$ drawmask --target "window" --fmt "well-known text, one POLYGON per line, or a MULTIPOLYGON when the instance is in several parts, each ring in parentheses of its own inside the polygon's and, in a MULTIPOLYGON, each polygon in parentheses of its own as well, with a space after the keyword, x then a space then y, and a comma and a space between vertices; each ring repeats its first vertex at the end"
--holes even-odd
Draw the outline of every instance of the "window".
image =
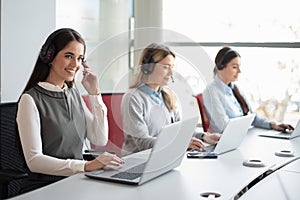
MULTIPOLYGON (((132 14, 132 9, 133 5, 132 0, 113 1, 101 0, 56 0, 56 6, 57 15, 56 20, 56 28, 69 27, 74 29, 81 33, 85 40, 86 41, 87 49, 86 55, 88 63, 92 69, 98 76, 102 94, 103 93, 122 92, 128 88, 128 80, 126 76, 128 73, 129 56, 119 52, 124 49, 128 50, 129 47, 128 34, 124 36, 129 30, 129 25, 132 14)), ((86 92, 80 83, 82 76, 79 72, 79 75, 76 79, 77 86, 81 93, 86 93, 86 92)))
POLYGON ((299 23, 300 19, 300 15, 297 9, 297 0, 280 1, 274 2, 270 6, 270 2, 257 0, 249 1, 243 1, 233 0, 221 1, 215 0, 209 1, 187 0, 189 1, 175 0, 165 0, 163 6, 164 28, 175 31, 188 37, 191 41, 169 41, 173 48, 188 48, 193 49, 202 47, 211 59, 211 64, 207 64, 206 69, 202 66, 191 66, 183 59, 179 59, 178 70, 184 71, 193 84, 194 90, 197 93, 201 92, 205 87, 209 78, 198 80, 200 74, 195 74, 193 68, 211 71, 212 76, 213 63, 215 56, 220 48, 225 45, 230 46, 241 54, 242 59, 241 74, 240 73, 238 84, 243 87, 246 94, 252 102, 252 105, 258 113, 270 119, 281 121, 288 121, 295 124, 300 116, 300 97, 299 93, 300 79, 299 65, 300 61, 299 57, 300 53, 300 27, 299 23))

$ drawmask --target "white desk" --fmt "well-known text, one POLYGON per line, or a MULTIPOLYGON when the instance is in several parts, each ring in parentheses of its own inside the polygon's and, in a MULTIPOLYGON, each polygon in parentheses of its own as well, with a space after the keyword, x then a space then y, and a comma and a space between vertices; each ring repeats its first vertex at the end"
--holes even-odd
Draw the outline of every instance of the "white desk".
POLYGON ((287 171, 298 173, 300 173, 300 159, 297 160, 289 164, 282 168, 282 170, 287 171))
POLYGON ((241 200, 264 199, 269 199, 292 200, 300 200, 299 184, 300 186, 300 159, 297 160, 293 162, 279 170, 268 176, 253 187, 241 197, 241 200))
POLYGON ((249 158, 260 159, 268 165, 274 165, 271 169, 275 170, 283 165, 284 165, 300 156, 300 137, 295 138, 291 140, 274 138, 264 137, 258 136, 259 132, 266 130, 262 129, 254 128, 249 130, 247 135, 244 141, 239 149, 244 158, 249 158), (294 152, 295 156, 293 157, 285 157, 275 156, 275 152, 281 150, 290 150, 294 152))
POLYGON ((201 193, 210 192, 215 192, 221 194, 221 197, 216 199, 231 199, 253 180, 270 169, 275 169, 296 159, 292 158, 281 157, 275 156, 274 152, 283 149, 293 149, 297 155, 300 155, 300 137, 291 141, 267 138, 260 137, 256 135, 261 129, 251 129, 248 133, 240 149, 220 155, 217 159, 184 159, 180 167, 170 172, 140 186, 132 186, 89 179, 82 174, 75 175, 58 182, 23 195, 13 198, 16 199, 44 200, 49 199, 70 199, 74 200, 85 199, 107 199, 111 200, 118 199, 138 200, 169 199, 198 199, 210 199, 199 196, 201 193), (261 159, 266 163, 266 167, 254 168, 242 166, 242 161, 250 158, 261 159))

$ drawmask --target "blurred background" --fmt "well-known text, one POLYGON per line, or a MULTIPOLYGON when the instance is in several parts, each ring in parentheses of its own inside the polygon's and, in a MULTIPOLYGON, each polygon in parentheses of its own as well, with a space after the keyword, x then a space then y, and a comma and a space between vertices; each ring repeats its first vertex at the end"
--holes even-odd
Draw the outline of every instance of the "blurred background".
POLYGON ((162 41, 168 43, 171 49, 177 53, 176 73, 191 87, 193 94, 201 93, 213 77, 214 58, 220 48, 227 45, 239 52, 242 59, 241 72, 238 82, 250 100, 252 107, 260 114, 270 119, 288 122, 294 125, 300 117, 300 72, 299 68, 300 56, 300 14, 297 0, 289 0, 272 2, 256 0, 228 0, 224 1, 220 0, 201 1, 197 0, 63 0, 50 1, 30 0, 25 2, 14 0, 1 0, 1 94, 0 98, 1 102, 16 100, 28 79, 40 48, 48 34, 57 28, 66 27, 74 28, 82 34, 87 42, 87 57, 88 61, 99 76, 102 92, 124 92, 127 88, 134 71, 141 49, 153 41, 162 41))

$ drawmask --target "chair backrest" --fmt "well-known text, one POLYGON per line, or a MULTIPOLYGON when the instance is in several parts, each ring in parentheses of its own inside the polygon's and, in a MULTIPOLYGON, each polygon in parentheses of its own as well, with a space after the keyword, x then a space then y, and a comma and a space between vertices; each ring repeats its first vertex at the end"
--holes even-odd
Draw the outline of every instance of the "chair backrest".
MULTIPOLYGON (((109 140, 107 144, 108 145, 102 146, 91 145, 93 149, 102 149, 110 151, 114 151, 117 155, 121 156, 121 151, 123 144, 124 141, 123 124, 121 113, 121 103, 123 95, 123 93, 106 93, 102 94, 102 96, 103 101, 107 108, 108 112, 107 114, 109 130, 109 140)), ((89 109, 91 109, 91 106, 90 101, 88 96, 83 96, 83 98, 89 109)))
POLYGON ((22 178, 20 177, 25 176, 28 171, 23 153, 17 128, 16 118, 17 106, 17 101, 12 103, 0 103, 0 124, 1 129, 0 134, 0 163, 1 179, 2 177, 1 184, 1 188, 5 187, 8 191, 1 191, 9 197, 19 194, 21 187, 21 180, 15 180, 22 178), (3 186, 4 180, 6 178, 6 183, 10 185, 3 186))
POLYGON ((202 125, 204 131, 207 132, 209 129, 210 123, 208 118, 206 114, 203 102, 203 97, 201 92, 200 94, 196 95, 195 96, 195 97, 197 100, 198 105, 201 117, 202 125))

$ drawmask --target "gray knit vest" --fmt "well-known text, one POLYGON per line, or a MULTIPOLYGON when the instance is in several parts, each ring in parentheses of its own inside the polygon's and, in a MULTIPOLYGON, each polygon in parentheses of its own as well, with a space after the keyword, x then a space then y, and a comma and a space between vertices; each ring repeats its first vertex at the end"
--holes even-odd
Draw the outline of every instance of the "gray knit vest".
POLYGON ((27 92, 34 100, 40 115, 41 131, 43 154, 63 159, 82 159, 82 153, 83 141, 86 136, 86 124, 85 117, 78 90, 75 88, 69 88, 62 92, 57 92, 49 91, 39 86, 35 86, 27 92))

